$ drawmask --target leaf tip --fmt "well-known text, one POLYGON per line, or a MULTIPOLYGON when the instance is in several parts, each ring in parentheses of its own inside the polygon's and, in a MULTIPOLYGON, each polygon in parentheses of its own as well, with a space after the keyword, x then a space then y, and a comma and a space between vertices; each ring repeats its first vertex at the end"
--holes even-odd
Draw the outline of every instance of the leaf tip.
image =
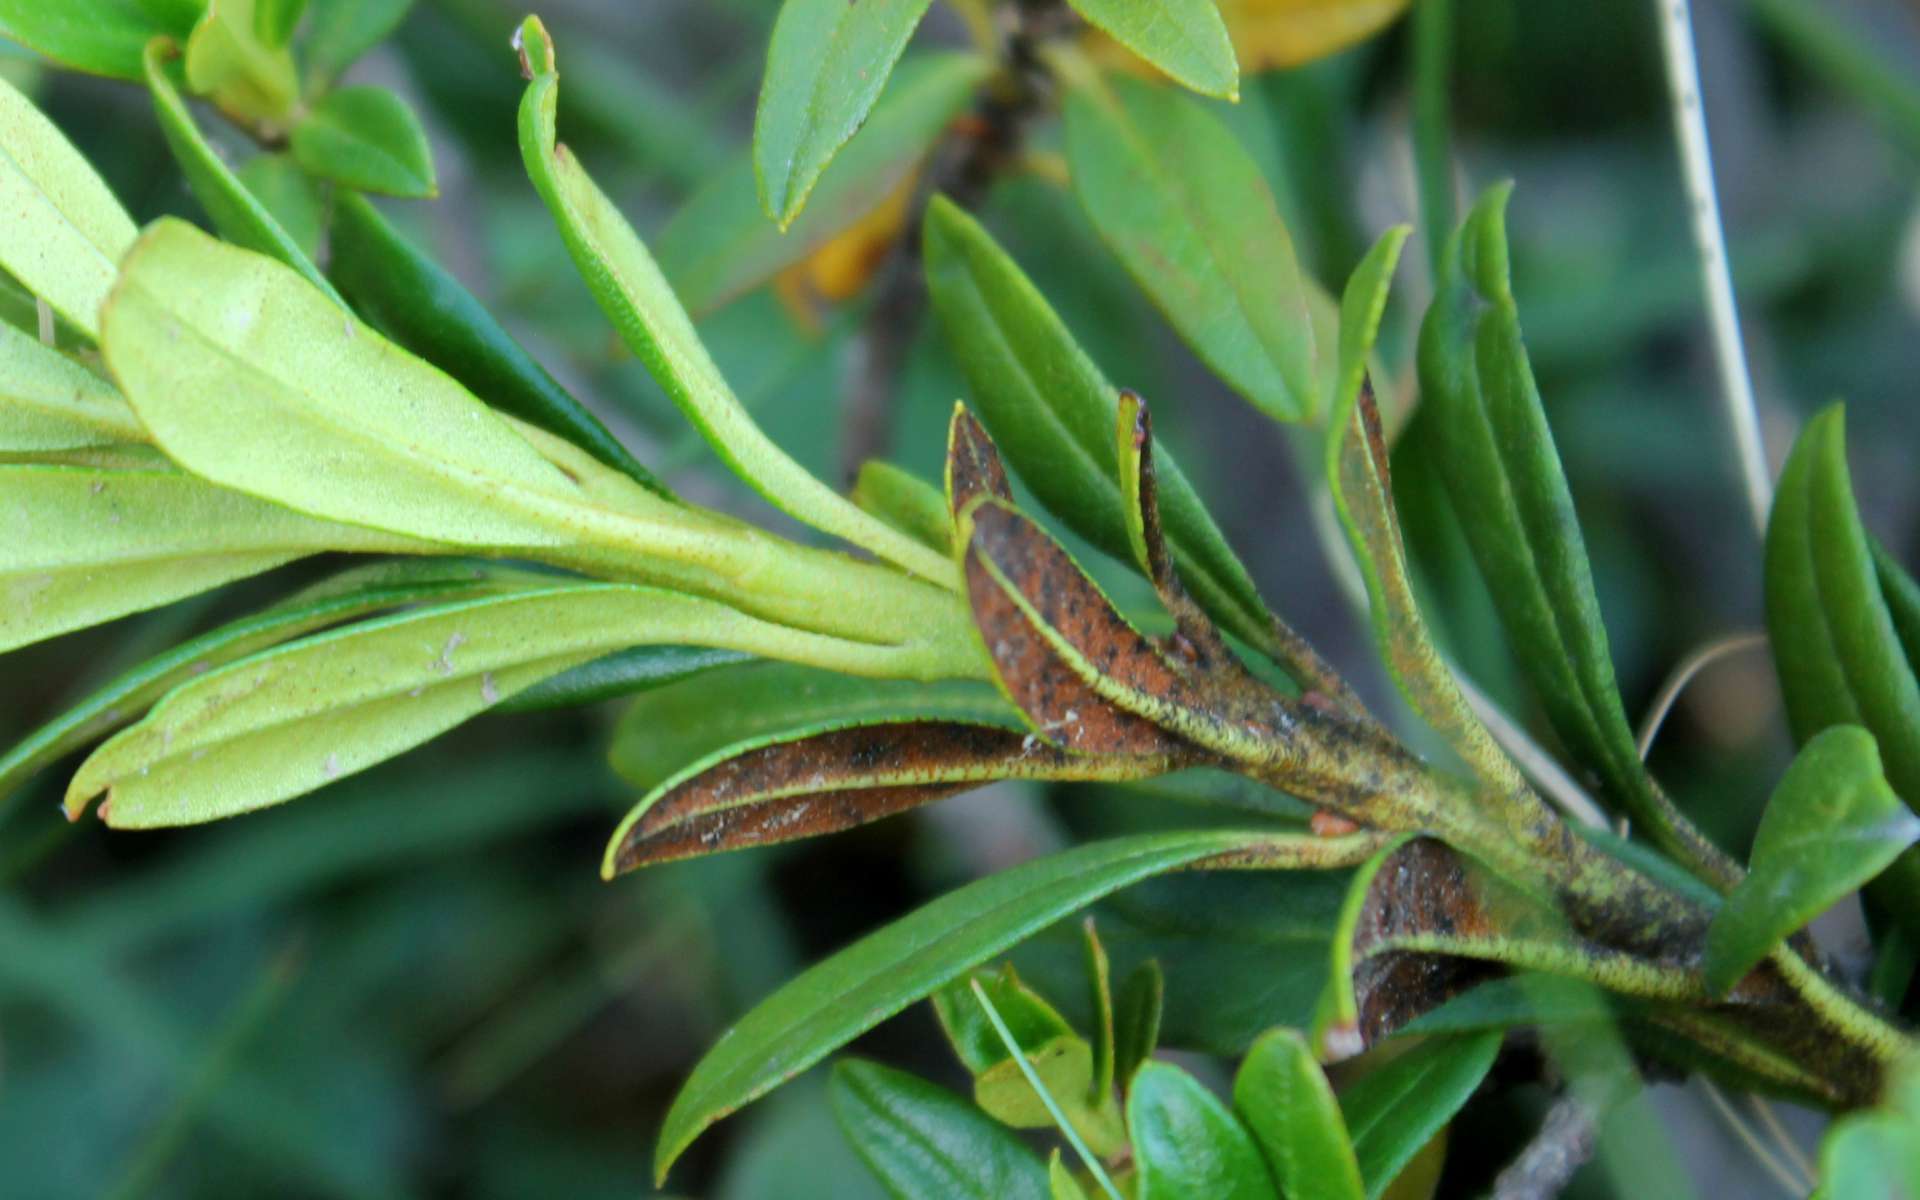
POLYGON ((512 34, 511 44, 518 58, 523 79, 530 82, 539 76, 557 74, 557 66, 553 43, 541 19, 536 15, 528 15, 512 34))

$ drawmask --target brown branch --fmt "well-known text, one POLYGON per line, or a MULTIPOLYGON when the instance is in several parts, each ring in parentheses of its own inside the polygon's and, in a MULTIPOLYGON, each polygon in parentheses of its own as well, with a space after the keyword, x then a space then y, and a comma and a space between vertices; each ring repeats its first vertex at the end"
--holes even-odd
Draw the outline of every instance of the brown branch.
POLYGON ((1565 1189, 1579 1169, 1591 1159, 1597 1146, 1598 1124, 1592 1108, 1581 1097, 1569 1092, 1553 1103, 1538 1133, 1518 1157, 1497 1177, 1491 1195, 1493 1200, 1551 1200, 1565 1189))

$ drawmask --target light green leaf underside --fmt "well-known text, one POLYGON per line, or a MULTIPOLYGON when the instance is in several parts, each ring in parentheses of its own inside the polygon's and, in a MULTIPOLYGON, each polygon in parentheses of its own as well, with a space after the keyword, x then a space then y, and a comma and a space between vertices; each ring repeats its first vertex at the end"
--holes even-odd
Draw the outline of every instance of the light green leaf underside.
POLYGON ((316 519, 209 484, 191 475, 167 470, 95 470, 62 466, 0 465, 0 651, 154 607, 320 551, 415 552, 432 549, 422 543, 316 519))
POLYGON ((10 325, 0 324, 0 453, 49 451, 143 441, 146 433, 127 404, 111 384, 73 360, 10 325))
POLYGON ((929 6, 931 0, 787 0, 775 24, 755 120, 754 159, 761 203, 767 215, 785 228, 799 212, 827 164, 860 127, 874 105, 907 42, 929 6))
POLYGON ((1234 48, 1214 0, 1068 0, 1072 7, 1085 19, 1184 86, 1210 96, 1229 99, 1238 98, 1239 67, 1234 48))
POLYGON ((78 771, 67 796, 70 811, 110 788, 110 823, 127 828, 191 823, 232 815, 296 796, 407 750, 548 676, 629 645, 670 643, 721 647, 775 657, 814 658, 856 668, 865 649, 757 620, 712 601, 628 584, 575 584, 457 603, 370 621, 262 653, 204 675, 172 692, 141 722, 103 745, 78 771))
POLYGON ((533 78, 520 108, 520 143, 526 169, 554 217, 579 271, 620 335, 728 466, 766 499, 796 519, 859 546, 932 582, 955 587, 956 571, 950 560, 863 512, 801 468, 756 425, 726 383, 646 247, 565 146, 555 143, 555 123, 558 89, 550 41, 536 18, 520 27, 520 45, 533 78))
POLYGON ((80 330, 97 337, 97 312, 113 283, 117 261, 136 237, 134 224, 87 161, 34 105, 9 83, 0 78, 0 214, 0 265, 80 330))

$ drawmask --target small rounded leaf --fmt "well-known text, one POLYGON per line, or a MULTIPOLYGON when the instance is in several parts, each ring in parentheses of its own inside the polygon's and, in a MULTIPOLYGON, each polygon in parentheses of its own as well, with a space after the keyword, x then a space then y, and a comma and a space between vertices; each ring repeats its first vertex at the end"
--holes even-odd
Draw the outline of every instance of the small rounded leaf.
POLYGON ((430 197, 437 194, 437 182, 430 147, 417 117, 403 99, 381 87, 365 86, 339 89, 320 99, 291 133, 291 146, 295 159, 309 172, 356 188, 403 197, 430 197))

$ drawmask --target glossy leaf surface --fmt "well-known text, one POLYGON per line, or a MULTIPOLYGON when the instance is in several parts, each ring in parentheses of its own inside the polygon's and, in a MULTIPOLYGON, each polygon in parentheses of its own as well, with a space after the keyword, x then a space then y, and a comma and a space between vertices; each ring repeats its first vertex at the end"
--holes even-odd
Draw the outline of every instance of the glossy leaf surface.
POLYGON ((1286 1200, 1361 1200, 1365 1194, 1360 1171, 1338 1103, 1326 1076, 1299 1032, 1283 1028, 1272 1031, 1256 1042, 1239 1068, 1233 1087, 1234 1107, 1258 1143, 1286 1200))
POLYGON ((1887 783, 1873 736, 1858 725, 1827 727, 1806 743, 1774 791, 1759 824, 1746 878, 1730 893, 1709 929, 1703 969, 1710 991, 1723 994, 1789 935, 1885 869, 1904 850, 1920 838, 1920 820, 1887 783))
POLYGON ((1340 1094, 1339 1101, 1370 1200, 1378 1200, 1397 1176, 1470 1099, 1493 1064, 1502 1040, 1498 1032, 1430 1038, 1406 1051, 1340 1094))
POLYGON ((1140 1200, 1178 1200, 1201 1196, 1223 1200, 1280 1200, 1277 1190, 1251 1134, 1222 1102, 1184 1070, 1167 1063, 1147 1062, 1135 1074, 1127 1098, 1127 1121, 1136 1161, 1140 1200))
POLYGON ((430 197, 438 194, 437 179, 430 146, 417 117, 403 99, 384 87, 356 86, 331 91, 310 107, 291 132, 291 150, 296 160, 310 173, 350 187, 402 197, 430 197))
POLYGON ((1244 851, 1268 841, 1274 835, 1238 830, 1144 835, 1093 843, 1016 867, 958 889, 813 966, 770 995, 731 1028, 697 1066, 667 1115, 655 1160, 660 1177, 705 1128, 801 1072, 836 1049, 972 967, 1091 902, 1139 880, 1213 856, 1244 851))
POLYGON ((153 37, 164 35, 184 40, 205 8, 205 0, 57 0, 0 0, 0 27, 10 37, 65 66, 92 73, 132 80, 141 79, 143 50, 153 37))
POLYGON ((1233 44, 1214 0, 1068 0, 1085 20, 1182 85, 1212 97, 1238 99, 1239 71, 1233 44))
POLYGON ((0 224, 0 265, 81 331, 97 337, 97 312, 112 285, 118 260, 135 239, 133 222, 83 156, 43 114, 10 83, 0 79, 0 204, 7 216, 0 224))
POLYGON ((1071 91, 1066 101, 1066 148, 1076 194, 1101 235, 1182 337, 1235 390, 1278 421, 1301 421, 1318 415, 1315 341, 1303 281, 1291 240, 1261 172, 1230 130, 1198 102, 1171 89, 1114 77, 1109 86, 1091 85, 1071 91))
POLYGON ((1049 1200, 1047 1170, 1018 1137, 960 1097, 907 1073, 852 1058, 835 1064, 829 1092, 836 1120, 861 1157, 893 1196, 908 1200, 937 1197, 956 1197, 988 1200, 1049 1200))

